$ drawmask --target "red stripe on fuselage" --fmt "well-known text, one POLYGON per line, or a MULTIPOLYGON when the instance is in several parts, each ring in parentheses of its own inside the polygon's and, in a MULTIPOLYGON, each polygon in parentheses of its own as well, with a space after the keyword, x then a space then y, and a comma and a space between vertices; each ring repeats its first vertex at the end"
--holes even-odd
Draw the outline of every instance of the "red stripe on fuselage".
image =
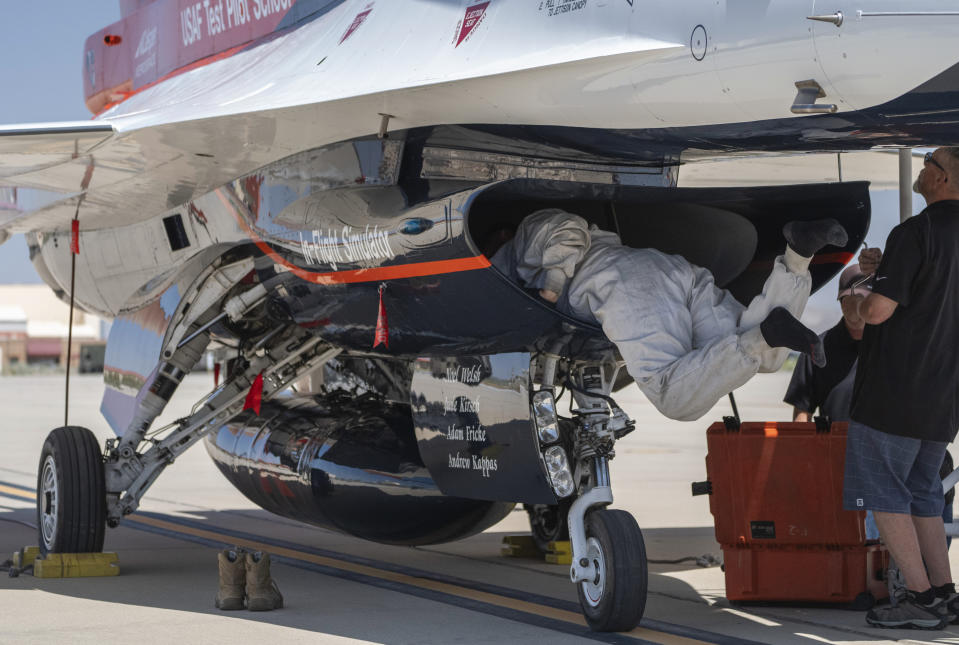
POLYGON ((825 264, 836 263, 845 265, 854 257, 854 253, 850 252, 835 252, 837 253, 832 253, 817 255, 813 257, 811 264, 825 264))
MULTIPOLYGON (((814 265, 831 264, 840 264, 845 265, 854 257, 854 253, 848 252, 836 252, 816 255, 812 258, 810 264, 814 265)), ((774 265, 774 261, 756 261, 748 265, 746 271, 758 271, 760 270, 771 271, 774 265)))

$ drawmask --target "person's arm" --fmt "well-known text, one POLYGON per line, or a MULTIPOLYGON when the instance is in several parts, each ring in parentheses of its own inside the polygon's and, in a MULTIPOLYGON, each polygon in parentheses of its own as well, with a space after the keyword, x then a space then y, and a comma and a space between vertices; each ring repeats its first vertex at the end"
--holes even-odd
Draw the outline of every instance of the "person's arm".
POLYGON ((858 299, 856 311, 866 324, 875 325, 881 324, 887 320, 892 316, 898 305, 896 301, 888 297, 878 293, 871 293, 867 297, 858 299))
MULTIPOLYGON (((859 298, 856 307, 857 312, 867 325, 879 325, 889 319, 900 305, 905 307, 909 307, 914 280, 923 262, 922 246, 919 230, 913 221, 908 221, 894 228, 888 236, 885 253, 877 252, 872 260, 879 260, 873 281, 872 293, 864 298, 859 298)), ((860 255, 860 267, 867 252, 863 251, 860 255)))
POLYGON ((808 422, 818 405, 813 402, 814 392, 813 382, 815 378, 814 366, 808 354, 801 354, 798 358, 783 401, 793 407, 793 420, 799 422, 808 422))
POLYGON ((874 247, 863 249, 860 253, 858 260, 862 273, 867 275, 875 273, 878 269, 881 263, 882 257, 882 249, 874 247))

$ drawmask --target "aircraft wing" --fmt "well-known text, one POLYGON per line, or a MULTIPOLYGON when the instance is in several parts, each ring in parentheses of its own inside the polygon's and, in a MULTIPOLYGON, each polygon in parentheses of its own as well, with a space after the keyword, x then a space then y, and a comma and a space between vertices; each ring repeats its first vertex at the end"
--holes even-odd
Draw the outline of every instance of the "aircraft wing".
POLYGON ((18 224, 23 225, 31 206, 48 202, 76 203, 76 199, 89 185, 92 153, 115 136, 112 124, 99 122, 58 122, 52 123, 0 126, 0 232, 18 231, 18 224))
POLYGON ((85 230, 127 225, 188 201, 197 189, 206 192, 236 177, 236 166, 218 163, 214 156, 193 155, 187 142, 200 131, 211 128, 209 124, 166 124, 179 130, 179 135, 168 143, 162 126, 147 126, 131 132, 121 132, 114 122, 91 121, 0 126, 0 187, 16 188, 15 198, 0 208, 0 231, 11 233, 64 228, 73 217, 81 198, 84 206, 80 214, 81 228, 85 230), (209 172, 218 166, 221 172, 209 172))
MULTIPOLYGON (((611 151, 643 165, 663 163, 664 155, 689 149, 715 123, 750 123, 758 117, 789 117, 796 90, 789 78, 774 92, 773 111, 748 114, 726 97, 703 108, 698 101, 715 80, 711 62, 701 67, 689 53, 688 34, 650 28, 650 36, 628 27, 626 3, 597 13, 595 29, 577 21, 559 23, 521 3, 489 5, 487 17, 465 29, 463 7, 447 2, 420 6, 380 5, 353 36, 356 15, 344 4, 316 19, 195 67, 187 66, 168 77, 143 85, 91 122, 50 124, 0 128, 0 184, 55 192, 58 197, 0 214, 0 231, 19 232, 67 227, 82 197, 80 228, 86 230, 130 225, 179 206, 280 159, 332 143, 376 135, 386 114, 389 131, 476 124, 526 134, 527 141, 565 144, 572 135, 583 154, 611 151), (675 115, 657 102, 670 96, 675 105, 696 107, 675 115), (695 100, 687 95, 686 83, 699 83, 695 100), (687 135, 679 127, 695 128, 687 135), (670 137, 668 145, 656 138, 670 137)), ((738 150, 733 143, 705 146, 726 155, 738 150)), ((826 137, 822 145, 843 149, 843 141, 826 137)))
MULTIPOLYGON (((256 145, 244 156, 232 157, 232 164, 220 161, 236 143, 225 133, 234 128, 247 129, 264 115, 241 114, 190 122, 150 127, 126 133, 119 132, 113 124, 102 122, 58 123, 0 126, 0 191, 6 186, 21 189, 0 202, 0 230, 3 234, 65 227, 76 212, 78 200, 83 196, 82 226, 84 230, 132 224, 141 205, 154 212, 158 204, 170 209, 272 160, 297 152, 290 142, 277 142, 278 146, 256 145), (200 133, 213 129, 224 133, 220 138, 202 137, 200 133)), ((898 160, 894 150, 844 153, 763 154, 758 156, 692 159, 680 168, 679 186, 773 185, 840 181, 840 166, 843 180, 869 180, 878 189, 892 189, 897 186, 898 160)), ((299 118, 289 115, 292 124, 299 118)))
MULTIPOLYGON (((59 199, 24 208, 24 213, 0 215, 0 231, 17 232, 66 227, 83 193, 79 227, 84 230, 128 225, 185 203, 268 164, 298 152, 377 133, 384 113, 393 114, 390 131, 449 124, 589 124, 603 120, 588 103, 570 105, 569 96, 604 96, 618 87, 632 88, 632 69, 684 50, 686 44, 626 33, 613 37, 592 37, 559 47, 556 30, 527 30, 504 14, 502 34, 488 44, 458 47, 448 43, 448 31, 463 11, 445 3, 442 11, 420 13, 377 7, 380 18, 370 19, 362 31, 345 42, 343 36, 354 17, 341 9, 212 62, 181 70, 157 83, 145 85, 88 124, 44 124, 0 129, 0 184, 57 192, 59 199), (427 40, 406 39, 407 28, 427 40), (407 21, 400 30, 394 18, 407 21), (378 71, 358 75, 357 69, 378 71)), ((621 105, 624 126, 637 108, 621 105)))
MULTIPOLYGON (((66 164, 75 159, 89 154, 98 146, 112 137, 115 129, 109 123, 91 122, 63 122, 43 124, 0 126, 0 181, 15 177, 28 177, 40 171, 66 164)), ((67 192, 76 188, 76 184, 58 183, 52 174, 44 181, 39 173, 34 180, 47 184, 34 187, 67 192)))

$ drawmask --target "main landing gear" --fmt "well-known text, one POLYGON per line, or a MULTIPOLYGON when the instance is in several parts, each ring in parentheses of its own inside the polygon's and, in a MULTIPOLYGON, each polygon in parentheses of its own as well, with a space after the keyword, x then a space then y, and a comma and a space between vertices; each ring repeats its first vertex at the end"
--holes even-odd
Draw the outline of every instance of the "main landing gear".
MULTIPOLYGON (((549 510, 568 507, 566 524, 572 549, 571 581, 576 585, 581 608, 588 625, 595 631, 629 631, 638 625, 644 613, 648 587, 648 566, 642 533, 635 519, 625 511, 606 508, 613 500, 609 479, 608 461, 615 456, 613 448, 615 440, 632 431, 634 424, 608 395, 616 378, 619 364, 609 361, 569 364, 566 383, 577 405, 574 428, 556 419, 562 431, 560 440, 570 452, 575 466, 572 473, 575 490, 560 502, 560 507, 529 508, 535 540, 537 528, 542 533, 555 533, 562 527, 549 510)), ((560 356, 546 355, 540 374, 541 389, 533 399, 542 401, 544 391, 549 393, 550 404, 539 408, 538 415, 544 410, 556 409, 552 398, 553 384, 560 356)), ((547 414, 536 418, 538 424, 550 421, 547 414)))
POLYGON ((244 344, 235 369, 228 379, 193 407, 191 414, 162 429, 150 430, 185 375, 191 370, 211 341, 210 327, 227 317, 236 322, 265 302, 266 289, 261 284, 235 294, 234 286, 254 268, 250 259, 223 266, 215 264, 209 268, 207 277, 199 281, 191 300, 184 298, 184 306, 177 310, 181 322, 169 329, 159 364, 138 395, 132 419, 120 439, 109 439, 103 452, 93 434, 85 428, 71 426, 54 429, 45 440, 39 465, 37 518, 40 548, 43 553, 77 553, 102 551, 105 526, 116 527, 124 516, 136 511, 144 493, 168 465, 218 425, 240 412, 255 380, 262 383, 262 401, 290 386, 297 378, 322 366, 340 352, 300 326, 281 320, 244 344), (205 312, 197 306, 188 307, 191 302, 210 302, 205 312))
MULTIPOLYGON (((283 334, 279 345, 250 358, 246 366, 195 406, 193 414, 150 436, 144 435, 151 423, 146 422, 136 429, 129 429, 120 440, 108 439, 106 454, 102 452, 93 433, 85 428, 71 426, 54 429, 48 436, 44 444, 39 465, 37 514, 40 548, 43 553, 77 553, 102 551, 105 525, 116 527, 123 516, 130 514, 138 507, 143 494, 169 464, 220 423, 240 412, 253 380, 260 373, 263 378, 262 394, 264 401, 287 387, 302 374, 320 366, 339 352, 298 328, 292 327, 283 334)), ((159 414, 161 406, 156 406, 154 414, 159 414)))

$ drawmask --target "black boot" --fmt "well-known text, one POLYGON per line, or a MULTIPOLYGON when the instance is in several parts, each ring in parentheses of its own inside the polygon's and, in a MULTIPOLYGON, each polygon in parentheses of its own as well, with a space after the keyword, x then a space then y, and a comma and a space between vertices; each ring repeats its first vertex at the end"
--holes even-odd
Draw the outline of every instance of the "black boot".
POLYGON ((760 330, 764 340, 771 347, 784 347, 810 355, 814 364, 818 367, 825 367, 826 361, 822 341, 814 332, 805 326, 783 307, 777 307, 771 311, 767 317, 760 325, 760 330))
POLYGON ((799 255, 805 257, 811 257, 826 245, 831 245, 839 247, 845 246, 848 241, 847 233, 837 220, 830 218, 812 221, 793 221, 786 224, 783 228, 783 234, 791 248, 799 255))

